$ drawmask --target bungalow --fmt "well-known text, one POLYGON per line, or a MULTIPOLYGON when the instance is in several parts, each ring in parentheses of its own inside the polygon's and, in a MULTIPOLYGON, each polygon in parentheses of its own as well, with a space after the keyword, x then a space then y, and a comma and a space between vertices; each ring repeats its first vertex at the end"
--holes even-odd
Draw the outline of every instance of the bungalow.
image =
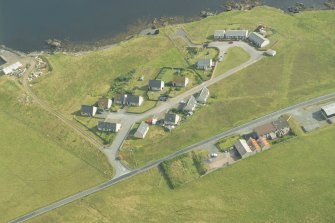
POLYGON ((176 125, 178 124, 180 120, 180 116, 176 114, 170 113, 168 113, 165 115, 164 124, 169 125, 176 125))
POLYGON ((146 135, 149 130, 149 125, 147 123, 143 122, 142 122, 138 128, 134 135, 134 137, 144 139, 146 135))
POLYGON ((214 65, 213 60, 211 59, 202 59, 198 61, 196 65, 197 70, 198 69, 205 70, 211 69, 214 65))
POLYGON ((176 76, 173 81, 173 86, 178 87, 185 87, 187 86, 189 82, 189 78, 182 76, 176 76))
POLYGON ((127 94, 117 94, 114 98, 114 103, 117 104, 122 105, 126 105, 127 103, 127 94))
POLYGON ((278 137, 282 137, 286 135, 290 132, 291 129, 289 124, 287 120, 285 118, 281 117, 276 120, 272 122, 259 126, 258 127, 254 129, 254 131, 258 137, 264 137, 268 139, 275 139, 278 137))
POLYGON ((163 90, 165 85, 164 82, 165 81, 159 80, 149 80, 149 85, 148 83, 149 89, 150 90, 155 91, 159 91, 163 90))
POLYGON ((195 110, 197 103, 196 98, 195 100, 194 96, 191 96, 183 108, 183 111, 187 111, 190 112, 195 110))
POLYGON ((104 98, 100 98, 98 101, 98 108, 103 110, 107 110, 111 108, 112 104, 112 100, 110 99, 104 98))
POLYGON ((245 158, 251 155, 255 154, 255 152, 251 150, 251 149, 247 143, 244 139, 239 139, 234 145, 234 146, 238 152, 241 156, 243 158, 245 158))
POLYGON ((243 40, 247 38, 248 36, 248 30, 226 30, 225 33, 225 39, 228 40, 243 40))
POLYGON ((217 40, 224 40, 225 36, 225 30, 216 30, 214 33, 214 39, 217 40))
POLYGON ((119 94, 114 97, 114 103, 117 104, 123 105, 136 106, 141 106, 143 104, 144 100, 142 96, 133 95, 129 94, 119 94))
POLYGON ((200 92, 197 97, 197 99, 196 97, 197 102, 202 103, 203 103, 203 104, 207 102, 210 92, 209 92, 208 88, 204 87, 200 92))
POLYGON ((331 103, 333 104, 324 105, 326 106, 321 107, 321 112, 326 119, 329 119, 335 117, 335 103, 331 103))
POLYGON ((115 121, 108 119, 104 120, 106 121, 99 121, 98 125, 97 127, 99 131, 108 132, 118 132, 121 128, 121 123, 119 121, 115 121))
POLYGON ((84 116, 95 116, 95 115, 97 111, 97 107, 93 106, 85 105, 81 105, 81 115, 84 116))
POLYGON ((144 100, 142 96, 132 95, 128 94, 127 97, 127 104, 131 106, 141 106, 143 104, 144 100))
POLYGON ((261 34, 254 32, 252 32, 249 36, 248 38, 249 40, 250 41, 255 45, 260 48, 264 47, 268 45, 269 45, 270 41, 266 38, 261 35, 261 34))

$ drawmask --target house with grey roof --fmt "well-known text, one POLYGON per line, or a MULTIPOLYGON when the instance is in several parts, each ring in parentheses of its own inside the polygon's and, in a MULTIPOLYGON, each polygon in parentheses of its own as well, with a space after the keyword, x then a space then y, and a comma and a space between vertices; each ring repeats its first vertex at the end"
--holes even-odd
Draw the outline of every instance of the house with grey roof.
POLYGON ((114 97, 114 103, 117 104, 122 105, 137 106, 141 106, 143 104, 144 100, 142 96, 133 95, 129 94, 119 94, 114 97))
POLYGON ((225 30, 216 30, 214 33, 214 39, 217 40, 224 40, 225 38, 225 30))
POLYGON ((117 104, 122 105, 126 105, 127 103, 127 94, 118 94, 116 95, 115 95, 114 99, 114 103, 117 104))
POLYGON ((211 69, 214 65, 213 60, 211 59, 202 59, 198 61, 196 65, 197 69, 206 70, 211 69))
POLYGON ((99 122, 97 127, 99 131, 108 132, 118 132, 121 128, 121 123, 119 121, 109 120, 111 119, 107 119, 103 121, 99 121, 99 122))
POLYGON ((98 101, 98 108, 103 110, 107 110, 111 108, 112 104, 112 100, 107 98, 100 98, 98 101))
POLYGON ((197 102, 194 96, 191 96, 183 108, 183 111, 186 111, 191 112, 195 110, 197 103, 197 102))
POLYGON ((93 106, 85 105, 81 105, 81 115, 84 116, 95 116, 95 115, 97 111, 97 107, 93 106))
POLYGON ((247 140, 241 139, 239 139, 234 145, 234 146, 238 152, 241 156, 242 158, 246 158, 247 157, 255 154, 257 150, 253 151, 252 150, 246 141, 247 140))
POLYGON ((225 33, 225 39, 228 40, 243 40, 247 38, 248 36, 248 30, 226 30, 225 33))
POLYGON ((205 87, 199 92, 199 93, 196 99, 197 101, 197 102, 205 104, 207 101, 210 94, 209 89, 205 87))
POLYGON ((135 138, 139 138, 144 139, 149 130, 149 125, 147 123, 143 122, 139 125, 139 126, 134 135, 135 138))
POLYGON ((156 91, 160 91, 164 89, 165 85, 164 81, 160 80, 149 80, 149 82, 148 86, 149 90, 156 91))
POLYGON ((143 104, 144 100, 142 96, 132 95, 128 94, 127 97, 127 105, 132 106, 141 106, 143 104))
POLYGON ((188 78, 184 76, 176 76, 173 81, 173 83, 172 81, 173 86, 178 87, 185 87, 187 86, 189 82, 189 78, 188 78))
POLYGON ((176 114, 171 113, 167 113, 165 116, 164 123, 166 125, 176 125, 178 124, 180 120, 180 116, 176 114))
POLYGON ((261 35, 261 34, 254 32, 253 32, 249 35, 248 40, 250 41, 256 46, 260 48, 262 48, 270 44, 270 41, 266 38, 261 35))

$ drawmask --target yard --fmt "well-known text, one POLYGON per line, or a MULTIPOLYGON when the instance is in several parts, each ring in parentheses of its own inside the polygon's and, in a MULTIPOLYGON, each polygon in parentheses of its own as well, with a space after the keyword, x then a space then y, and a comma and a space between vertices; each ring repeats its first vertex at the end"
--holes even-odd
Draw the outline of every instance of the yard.
MULTIPOLYGON (((250 11, 238 13, 232 12, 238 22, 247 20, 256 25, 261 21, 268 21, 268 25, 278 32, 271 37, 271 41, 279 40, 273 48, 279 53, 274 57, 266 57, 259 62, 224 80, 217 83, 209 88, 211 95, 208 105, 198 111, 182 125, 173 132, 142 140, 140 148, 137 144, 130 145, 136 147, 134 154, 138 158, 137 162, 142 165, 175 152, 190 145, 229 129, 285 107, 313 98, 333 92, 335 88, 335 82, 333 75, 335 68, 332 58, 335 50, 335 45, 326 44, 335 41, 333 30, 327 30, 330 21, 335 22, 334 11, 328 11, 306 12, 293 16, 285 14, 276 9, 261 7, 250 11), (311 27, 321 34, 316 41, 314 34, 310 32, 311 27), (293 35, 298 38, 288 38, 293 35), (307 64, 306 58, 311 58, 307 64)), ((217 24, 221 21, 225 22, 225 16, 231 13, 224 13, 219 16, 197 22, 197 27, 210 27, 208 23, 215 19, 217 24)), ((188 30, 190 35, 194 36, 193 32, 200 34, 196 27, 193 31, 188 30)), ((186 28, 193 24, 186 24, 186 28)), ((126 156, 126 161, 130 158, 126 156)))
POLYGON ((103 154, 80 137, 70 129, 62 124, 60 121, 39 108, 31 102, 31 98, 26 95, 22 92, 20 87, 6 77, 0 77, 0 105, 1 109, 0 114, 1 131, 0 138, 0 163, 1 161, 0 174, 1 181, 0 188, 0 222, 6 222, 14 218, 45 205, 108 180, 113 175, 113 171, 103 154))
POLYGON ((160 172, 156 169, 152 169, 135 177, 93 195, 89 196, 36 218, 33 222, 69 222, 73 223, 86 221, 93 222, 98 219, 102 222, 110 222, 113 218, 121 222, 171 222, 209 222, 220 222, 224 221, 231 222, 307 222, 315 223, 324 222, 333 222, 335 217, 334 211, 335 189, 334 185, 335 179, 334 171, 335 167, 335 151, 332 146, 335 142, 335 125, 330 127, 314 132, 307 136, 302 136, 286 143, 275 146, 272 149, 237 163, 227 168, 221 169, 186 184, 174 190, 170 189, 160 172))

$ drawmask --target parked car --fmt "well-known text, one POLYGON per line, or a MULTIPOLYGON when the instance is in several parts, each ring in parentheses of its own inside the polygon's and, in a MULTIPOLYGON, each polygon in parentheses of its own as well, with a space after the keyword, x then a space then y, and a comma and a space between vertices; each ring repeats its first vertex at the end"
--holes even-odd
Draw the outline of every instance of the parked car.
POLYGON ((216 153, 212 153, 211 156, 213 158, 217 157, 219 155, 216 153))
POLYGON ((230 41, 229 44, 233 44, 233 41, 230 41))

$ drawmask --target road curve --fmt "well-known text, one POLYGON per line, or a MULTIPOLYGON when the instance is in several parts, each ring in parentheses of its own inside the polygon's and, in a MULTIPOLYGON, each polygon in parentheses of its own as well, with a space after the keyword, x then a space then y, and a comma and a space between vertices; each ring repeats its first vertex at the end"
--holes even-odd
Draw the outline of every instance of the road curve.
POLYGON ((215 143, 218 139, 246 130, 251 129, 258 125, 263 124, 263 123, 274 119, 281 115, 288 113, 301 108, 316 104, 320 102, 332 99, 335 99, 335 92, 333 93, 316 98, 285 108, 264 116, 247 123, 224 132, 195 144, 187 147, 175 153, 155 161, 141 168, 132 171, 94 187, 53 203, 32 212, 10 221, 10 223, 16 223, 23 222, 43 214, 87 196, 100 191, 109 187, 115 184, 123 181, 129 178, 144 172, 159 165, 163 161, 171 159, 182 154, 196 149, 200 147, 209 143, 215 143))

